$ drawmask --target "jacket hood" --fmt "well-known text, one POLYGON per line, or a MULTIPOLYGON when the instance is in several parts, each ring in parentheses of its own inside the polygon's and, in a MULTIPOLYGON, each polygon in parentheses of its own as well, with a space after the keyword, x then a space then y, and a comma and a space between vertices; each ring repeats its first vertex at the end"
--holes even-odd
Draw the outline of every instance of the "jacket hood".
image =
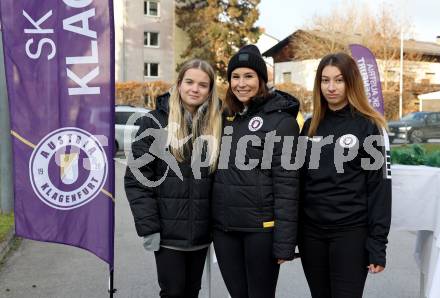
POLYGON ((160 95, 156 98, 156 110, 162 111, 168 114, 169 110, 169 103, 170 93, 168 92, 165 93, 160 95))
POLYGON ((264 112, 269 113, 275 111, 282 110, 296 117, 299 111, 300 104, 298 99, 291 95, 285 92, 276 89, 273 93, 273 97, 269 98, 267 103, 264 106, 264 112))
POLYGON ((296 117, 299 111, 299 102, 296 98, 285 92, 277 90, 274 90, 270 92, 269 96, 264 98, 260 97, 253 99, 248 107, 244 110, 243 114, 253 113, 253 112, 262 110, 266 113, 270 113, 276 111, 282 110, 291 114, 296 117))

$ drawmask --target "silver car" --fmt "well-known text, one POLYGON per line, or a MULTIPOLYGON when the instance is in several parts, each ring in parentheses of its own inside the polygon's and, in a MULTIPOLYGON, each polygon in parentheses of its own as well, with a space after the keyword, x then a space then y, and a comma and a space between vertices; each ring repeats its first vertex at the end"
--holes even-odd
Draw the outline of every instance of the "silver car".
POLYGON ((132 121, 129 122, 130 116, 136 113, 136 117, 133 119, 139 118, 152 111, 146 108, 137 107, 126 105, 117 105, 115 108, 115 150, 116 152, 131 148, 131 144, 139 128, 136 122, 132 121), (124 135, 129 136, 125 139, 124 135))

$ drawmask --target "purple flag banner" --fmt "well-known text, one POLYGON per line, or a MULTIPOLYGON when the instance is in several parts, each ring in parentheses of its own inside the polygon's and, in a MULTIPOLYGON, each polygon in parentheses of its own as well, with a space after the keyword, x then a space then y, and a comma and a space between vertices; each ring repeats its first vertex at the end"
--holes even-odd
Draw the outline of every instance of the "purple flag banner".
POLYGON ((13 145, 14 183, 15 197, 14 206, 16 234, 22 237, 40 241, 53 242, 80 247, 93 253, 113 267, 114 255, 114 172, 113 152, 114 134, 114 36, 112 0, 51 0, 37 1, 21 0, 5 1, 0 1, 0 18, 2 27, 5 62, 11 121, 11 134, 13 145))
POLYGON ((369 49, 361 45, 355 44, 351 44, 350 47, 353 57, 357 64, 363 79, 365 90, 369 101, 372 106, 379 112, 384 116, 384 103, 380 79, 378 68, 375 57, 369 49))

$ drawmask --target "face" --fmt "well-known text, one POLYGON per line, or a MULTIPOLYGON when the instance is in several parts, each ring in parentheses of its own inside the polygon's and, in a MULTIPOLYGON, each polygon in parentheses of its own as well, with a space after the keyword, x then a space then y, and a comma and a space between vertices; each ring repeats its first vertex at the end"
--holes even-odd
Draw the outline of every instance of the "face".
POLYGON ((180 96, 181 96, 183 105, 188 112, 194 113, 198 107, 204 103, 207 99, 210 92, 210 79, 207 73, 199 69, 188 69, 185 73, 181 82, 178 88, 180 96))
POLYGON ((347 95, 346 97, 345 83, 344 79, 340 71, 337 67, 330 65, 324 67, 321 77, 321 90, 331 110, 337 110, 343 108, 348 102, 347 95))
POLYGON ((257 95, 259 88, 259 79, 257 73, 252 69, 244 67, 240 67, 242 68, 237 68, 232 71, 231 76, 230 86, 233 93, 237 98, 241 102, 245 105, 249 103, 252 98, 257 95))

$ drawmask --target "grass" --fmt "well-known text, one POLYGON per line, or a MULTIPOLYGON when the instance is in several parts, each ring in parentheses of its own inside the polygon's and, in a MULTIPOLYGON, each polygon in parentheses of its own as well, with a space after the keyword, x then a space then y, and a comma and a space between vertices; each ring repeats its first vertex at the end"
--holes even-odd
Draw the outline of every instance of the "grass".
POLYGON ((4 214, 0 213, 0 242, 4 241, 13 226, 14 222, 14 216, 11 212, 11 214, 4 214))
MULTIPOLYGON (((420 144, 426 151, 426 153, 431 153, 436 151, 440 151, 440 144, 438 143, 427 143, 425 144, 420 144)), ((398 145, 393 145, 391 149, 393 151, 394 149, 403 148, 409 148, 410 145, 408 144, 400 144, 398 145)))
POLYGON ((0 261, 0 271, 1 271, 3 266, 8 258, 18 249, 22 241, 22 238, 17 237, 13 237, 9 247, 9 249, 0 261))

